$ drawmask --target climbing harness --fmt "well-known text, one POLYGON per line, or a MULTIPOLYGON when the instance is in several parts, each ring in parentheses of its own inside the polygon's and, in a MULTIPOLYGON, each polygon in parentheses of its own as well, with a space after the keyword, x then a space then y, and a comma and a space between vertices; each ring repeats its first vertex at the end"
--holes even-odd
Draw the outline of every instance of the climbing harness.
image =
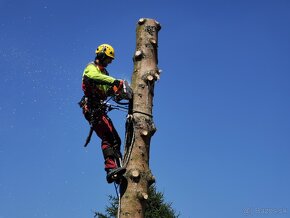
MULTIPOLYGON (((93 127, 94 121, 95 123, 98 118, 94 116, 99 112, 104 113, 106 114, 111 111, 114 110, 119 110, 125 112, 127 112, 129 108, 123 105, 128 105, 128 103, 125 103, 116 101, 115 100, 116 104, 112 104, 108 103, 110 100, 114 98, 114 96, 111 97, 107 100, 99 104, 89 111, 90 117, 90 122, 89 120, 90 126, 90 130, 85 142, 84 147, 87 147, 90 141, 94 130, 93 131, 93 127)), ((85 107, 86 104, 89 104, 89 101, 88 97, 83 96, 80 102, 78 103, 81 108, 85 107)))
MULTIPOLYGON (((90 123, 90 130, 85 142, 84 147, 86 147, 89 143, 91 139, 93 132, 93 125, 96 118, 94 117, 97 111, 102 111, 105 113, 107 113, 112 110, 118 110, 127 112, 130 109, 124 105, 128 106, 130 101, 133 97, 133 92, 126 79, 119 84, 120 86, 113 90, 114 94, 105 101, 101 101, 97 106, 95 105, 94 104, 93 109, 90 109, 89 113, 91 114, 90 123), (111 104, 108 102, 112 99, 115 101, 117 105, 111 104), (122 102, 122 100, 128 100, 128 102, 122 102)), ((82 108, 86 107, 86 104, 90 104, 92 102, 89 102, 89 98, 85 96, 83 96, 81 100, 78 104, 82 108)))
POLYGON ((97 114, 102 114, 107 113, 108 108, 106 104, 106 102, 101 102, 103 101, 98 102, 98 100, 84 96, 83 96, 81 100, 78 103, 81 109, 82 107, 83 109, 87 114, 90 126, 90 130, 85 142, 84 147, 87 147, 91 139, 93 132, 93 124, 97 121, 98 117, 97 114))

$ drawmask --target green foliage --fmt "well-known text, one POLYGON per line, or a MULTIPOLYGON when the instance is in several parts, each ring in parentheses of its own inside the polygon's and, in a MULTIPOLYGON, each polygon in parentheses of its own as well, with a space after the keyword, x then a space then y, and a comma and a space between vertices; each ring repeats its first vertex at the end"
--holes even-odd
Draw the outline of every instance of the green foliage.
POLYGON ((159 217, 166 218, 175 218, 179 217, 179 213, 177 216, 175 211, 172 207, 172 203, 166 203, 164 199, 164 194, 160 192, 157 191, 155 186, 151 186, 149 189, 149 197, 146 206, 145 214, 145 218, 155 218, 159 217))
POLYGON ((94 218, 111 218, 107 216, 102 214, 103 213, 95 212, 95 214, 94 218))
POLYGON ((94 218, 113 218, 117 217, 118 209, 118 198, 110 195, 109 198, 109 206, 106 206, 106 215, 103 214, 98 212, 95 212, 95 214, 94 218))
MULTIPOLYGON (((159 217, 166 218, 178 218, 179 216, 172 207, 172 203, 166 203, 164 199, 164 194, 156 190, 156 186, 151 186, 149 189, 149 197, 146 203, 145 218, 155 218, 159 217)), ((117 217, 118 207, 118 198, 111 196, 109 196, 109 206, 106 207, 106 213, 105 215, 101 213, 97 212, 95 212, 95 218, 113 218, 117 217)))

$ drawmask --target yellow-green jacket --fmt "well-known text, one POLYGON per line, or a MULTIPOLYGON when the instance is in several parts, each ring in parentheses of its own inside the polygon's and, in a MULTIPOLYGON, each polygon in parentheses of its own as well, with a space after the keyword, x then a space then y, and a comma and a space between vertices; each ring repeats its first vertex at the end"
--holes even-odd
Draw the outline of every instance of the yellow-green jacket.
POLYGON ((93 62, 90 62, 84 70, 82 78, 82 88, 84 92, 85 96, 90 97, 97 98, 101 100, 105 100, 110 93, 108 92, 110 91, 115 80, 115 78, 111 77, 105 68, 102 72, 97 65, 93 62))

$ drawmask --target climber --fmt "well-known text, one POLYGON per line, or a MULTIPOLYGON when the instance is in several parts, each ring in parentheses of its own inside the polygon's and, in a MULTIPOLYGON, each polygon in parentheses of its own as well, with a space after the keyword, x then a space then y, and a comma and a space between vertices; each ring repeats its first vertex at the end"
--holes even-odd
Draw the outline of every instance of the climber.
POLYGON ((82 89, 85 95, 79 103, 82 108, 84 116, 91 126, 91 133, 94 131, 101 140, 101 146, 105 162, 105 170, 107 173, 107 183, 118 182, 121 176, 125 173, 126 169, 121 166, 121 158, 122 158, 120 150, 121 140, 111 120, 107 114, 107 107, 105 103, 106 99, 110 96, 114 96, 123 86, 123 80, 112 78, 109 74, 106 68, 115 58, 113 46, 107 44, 103 44, 97 47, 95 60, 87 65, 83 72, 82 81, 82 89))

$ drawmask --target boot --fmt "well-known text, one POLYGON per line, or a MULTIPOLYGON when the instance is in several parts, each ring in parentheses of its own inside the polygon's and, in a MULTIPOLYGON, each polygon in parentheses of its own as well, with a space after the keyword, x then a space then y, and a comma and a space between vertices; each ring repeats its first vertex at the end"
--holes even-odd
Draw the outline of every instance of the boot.
POLYGON ((107 175, 106 177, 107 181, 109 184, 113 182, 119 183, 122 176, 126 171, 127 170, 123 167, 117 167, 119 168, 112 169, 108 169, 107 171, 107 175))

